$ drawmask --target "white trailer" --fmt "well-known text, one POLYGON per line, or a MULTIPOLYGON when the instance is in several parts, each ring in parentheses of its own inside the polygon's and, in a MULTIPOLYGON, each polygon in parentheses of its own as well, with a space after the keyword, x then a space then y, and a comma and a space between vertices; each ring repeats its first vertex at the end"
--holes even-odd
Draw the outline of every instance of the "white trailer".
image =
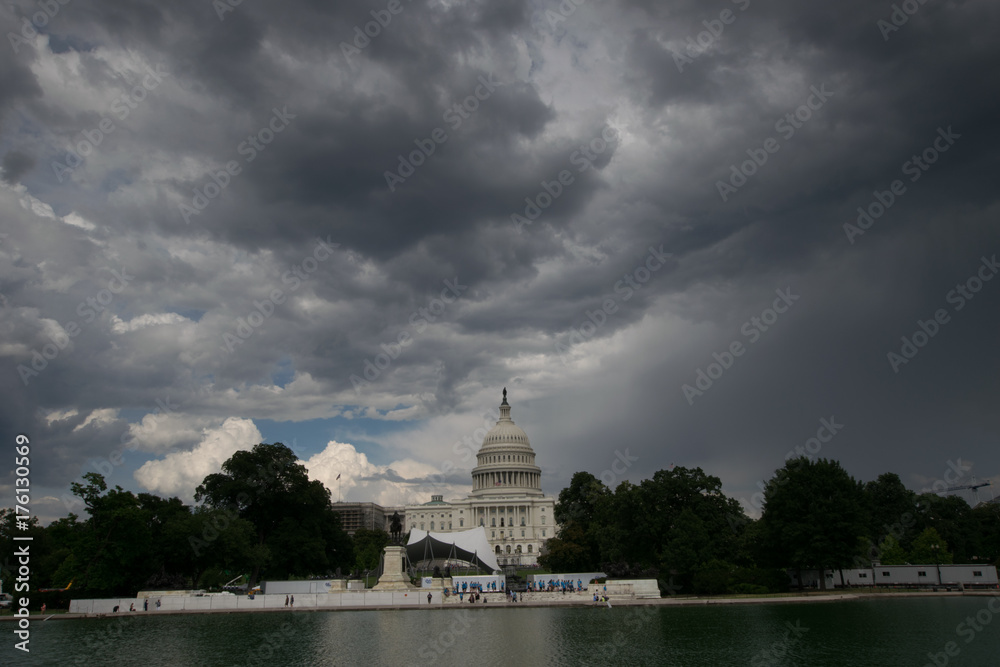
MULTIPOLYGON (((843 587, 943 587, 998 588, 998 569, 992 565, 930 565, 876 565, 866 568, 857 568, 823 571, 827 588, 841 587, 841 571, 843 575, 843 587)), ((813 588, 818 587, 817 570, 803 570, 803 586, 813 588)), ((794 571, 789 571, 793 586, 798 584, 794 571)))

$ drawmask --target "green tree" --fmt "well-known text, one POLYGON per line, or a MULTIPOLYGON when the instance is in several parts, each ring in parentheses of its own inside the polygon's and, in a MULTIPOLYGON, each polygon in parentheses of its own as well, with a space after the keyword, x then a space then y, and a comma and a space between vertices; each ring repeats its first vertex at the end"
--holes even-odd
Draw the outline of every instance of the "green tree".
POLYGON ((353 546, 355 557, 354 567, 360 571, 366 572, 374 570, 378 567, 382 553, 390 541, 390 535, 382 530, 361 528, 356 530, 353 539, 353 546))
POLYGON ((909 562, 906 551, 902 547, 898 541, 893 535, 888 534, 879 545, 879 562, 883 565, 903 565, 909 562))
POLYGON ((914 541, 909 560, 913 564, 951 564, 953 560, 953 555, 946 542, 934 528, 926 528, 914 541))
POLYGON ((701 469, 678 466, 670 470, 658 470, 651 479, 643 480, 638 486, 624 481, 614 493, 597 504, 596 534, 600 548, 601 566, 608 572, 658 572, 663 582, 673 578, 673 585, 688 586, 697 568, 703 563, 716 559, 731 563, 739 556, 742 536, 749 522, 737 501, 723 495, 719 478, 707 474, 701 469))
POLYGON ((89 518, 81 522, 73 514, 50 525, 45 531, 53 546, 39 549, 40 576, 54 587, 64 587, 72 581, 76 590, 86 591, 89 595, 131 595, 151 582, 169 582, 180 587, 188 583, 182 572, 184 557, 180 541, 166 538, 165 528, 176 522, 185 522, 191 511, 177 498, 164 499, 145 493, 137 495, 118 486, 109 490, 102 475, 91 472, 84 475, 82 482, 71 483, 73 493, 83 500, 89 518))
POLYGON ((693 576, 692 583, 693 591, 697 594, 702 595, 706 594, 715 595, 726 593, 730 587, 730 583, 737 569, 733 564, 717 559, 712 559, 698 567, 693 576))
POLYGON ((608 500, 611 493, 603 483, 590 473, 581 471, 574 474, 569 485, 561 491, 554 508, 554 519, 560 525, 559 533, 546 541, 543 552, 539 559, 540 564, 554 572, 564 572, 594 569, 598 566, 600 554, 597 537, 603 528, 598 519, 600 505, 608 500))
POLYGON ((868 512, 868 527, 866 534, 874 544, 879 544, 886 535, 892 534, 908 545, 917 534, 911 529, 915 521, 916 509, 916 494, 905 487, 896 473, 883 473, 874 481, 864 484, 864 503, 868 512))
POLYGON ((580 524, 573 522, 560 527, 559 536, 548 539, 545 543, 543 552, 539 557, 539 565, 555 573, 564 572, 576 572, 592 570, 595 566, 591 550, 587 547, 588 537, 580 524))
POLYGON ((169 559, 181 564, 180 570, 190 578, 197 586, 206 572, 211 569, 234 572, 247 572, 267 561, 267 549, 257 544, 255 527, 249 522, 228 511, 211 507, 201 506, 187 517, 167 524, 164 528, 164 544, 171 545, 169 559))
MULTIPOLYGON (((319 481, 311 480, 293 452, 281 443, 268 444, 260 443, 248 451, 238 451, 222 465, 222 471, 206 477, 196 490, 195 499, 215 508, 227 510, 252 523, 256 531, 258 555, 267 552, 270 557, 266 564, 269 573, 278 576, 326 574, 340 567, 350 568, 354 560, 350 540, 340 527, 339 516, 333 509, 329 490, 319 481)), ((264 563, 258 561, 251 575, 251 584, 257 584, 264 563)))
POLYGON ((611 492, 600 480, 590 473, 586 472, 578 472, 573 475, 569 486, 561 491, 554 509, 556 523, 563 525, 575 523, 585 530, 589 530, 597 519, 597 508, 601 500, 608 497, 611 492))
POLYGON ((972 513, 977 525, 977 539, 971 562, 987 562, 1000 566, 1000 503, 984 503, 974 508, 972 513))
POLYGON ((933 527, 952 549, 955 563, 972 563, 972 557, 981 539, 979 532, 979 524, 966 500, 959 496, 941 496, 931 493, 927 493, 919 495, 916 506, 917 511, 916 534, 933 527))
MULTIPOLYGON (((789 460, 768 483, 764 493, 765 503, 761 520, 765 558, 774 566, 792 567, 798 570, 811 569, 837 569, 851 567, 858 552, 859 537, 865 533, 866 515, 862 508, 862 487, 835 461, 824 459, 813 461, 805 457, 789 460)), ((820 584, 825 589, 825 576, 819 576, 820 584)))
POLYGON ((604 528, 599 519, 602 505, 608 502, 612 494, 610 490, 592 474, 587 472, 577 472, 572 478, 569 486, 561 491, 554 509, 554 518, 560 526, 559 542, 552 543, 548 550, 553 559, 560 553, 564 563, 557 571, 569 571, 575 568, 567 563, 583 565, 585 569, 592 569, 598 566, 600 554, 598 543, 598 535, 604 528))
POLYGON ((761 560, 761 554, 763 546, 762 539, 763 532, 759 520, 743 517, 742 512, 740 517, 730 522, 732 530, 737 534, 736 554, 732 562, 743 568, 754 568, 761 560))
POLYGON ((652 549, 653 564, 668 570, 675 570, 689 576, 697 565, 715 559, 732 562, 738 553, 741 535, 745 528, 745 518, 739 503, 723 494, 721 480, 717 477, 707 474, 700 468, 688 468, 678 466, 670 470, 658 470, 650 480, 643 480, 640 486, 641 505, 647 526, 645 534, 640 536, 652 549))
POLYGON ((71 563, 76 567, 62 576, 70 575, 78 588, 102 595, 133 595, 157 569, 149 511, 144 509, 138 497, 118 486, 109 490, 102 475, 91 472, 83 476, 86 483, 71 483, 72 492, 83 500, 89 515, 74 545, 71 563))

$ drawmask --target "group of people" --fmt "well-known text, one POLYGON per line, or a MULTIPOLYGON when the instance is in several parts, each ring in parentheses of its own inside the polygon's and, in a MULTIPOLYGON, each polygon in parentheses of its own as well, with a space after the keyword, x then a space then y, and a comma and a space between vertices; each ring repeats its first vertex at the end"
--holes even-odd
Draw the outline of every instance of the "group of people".
MULTIPOLYGON (((504 593, 510 602, 523 601, 523 593, 519 596, 517 592, 506 588, 504 582, 490 581, 485 583, 464 581, 460 584, 456 583, 453 589, 445 589, 444 595, 448 597, 455 594, 463 603, 466 596, 470 597, 470 604, 480 600, 483 593, 498 592, 504 593)), ((551 579, 547 581, 531 581, 527 583, 527 592, 558 592, 567 593, 581 592, 588 589, 579 578, 577 581, 551 579)), ((604 596, 599 597, 595 592, 594 601, 605 600, 604 596)))
POLYGON ((286 595, 285 603, 285 607, 294 607, 294 595, 288 596, 290 595, 286 595))
MULTIPOLYGON (((149 603, 149 599, 145 598, 143 602, 143 612, 148 611, 149 603)), ((131 602, 129 612, 133 612, 137 611, 134 603, 131 602)), ((158 610, 161 606, 161 600, 157 598, 155 605, 158 610)), ((119 606, 115 605, 113 608, 113 613, 117 613, 119 610, 119 606)), ((43 606, 43 613, 44 611, 44 604, 43 606)))
POLYGON ((549 579, 548 582, 536 581, 532 581, 528 583, 528 590, 535 592, 573 592, 586 590, 582 581, 578 579, 575 585, 573 581, 549 579))
POLYGON ((520 601, 523 601, 523 593, 518 594, 517 592, 512 590, 507 590, 507 597, 509 602, 518 602, 520 597, 520 601))
POLYGON ((456 583, 453 590, 445 589, 444 593, 446 597, 452 595, 459 596, 460 602, 464 602, 464 598, 468 595, 470 603, 474 603, 482 599, 483 603, 488 602, 488 598, 484 599, 482 597, 483 593, 496 592, 504 593, 510 602, 523 601, 523 593, 519 596, 517 592, 506 588, 504 582, 491 581, 484 584, 477 582, 462 582, 460 585, 456 583))
MULTIPOLYGON (((460 600, 464 600, 464 595, 469 594, 471 599, 474 595, 476 600, 480 594, 484 592, 484 586, 478 582, 462 582, 460 587, 456 582, 454 589, 451 594, 459 596, 460 600)), ((487 592, 492 591, 497 591, 497 583, 495 581, 486 583, 485 589, 487 592)), ((504 591, 504 583, 500 581, 500 591, 504 591)))

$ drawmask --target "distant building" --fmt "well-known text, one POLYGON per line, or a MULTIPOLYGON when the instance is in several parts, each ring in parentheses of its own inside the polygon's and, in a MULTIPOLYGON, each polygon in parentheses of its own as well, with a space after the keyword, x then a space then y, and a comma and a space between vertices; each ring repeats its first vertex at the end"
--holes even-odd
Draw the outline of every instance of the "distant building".
POLYGON ((478 526, 483 526, 499 563, 503 565, 535 566, 541 548, 545 541, 555 535, 557 528, 554 516, 554 499, 544 495, 541 489, 541 470, 535 463, 535 454, 526 433, 513 423, 504 388, 499 420, 484 438, 477 456, 477 465, 472 472, 473 490, 466 498, 445 501, 442 495, 433 495, 428 503, 383 509, 386 520, 390 519, 393 511, 398 511, 403 522, 404 532, 415 529, 437 532, 461 531, 478 526))
POLYGON ((342 529, 353 537, 356 531, 361 528, 372 530, 378 529, 388 532, 388 520, 391 516, 391 511, 386 517, 386 509, 379 505, 369 502, 333 502, 333 508, 340 516, 342 529))

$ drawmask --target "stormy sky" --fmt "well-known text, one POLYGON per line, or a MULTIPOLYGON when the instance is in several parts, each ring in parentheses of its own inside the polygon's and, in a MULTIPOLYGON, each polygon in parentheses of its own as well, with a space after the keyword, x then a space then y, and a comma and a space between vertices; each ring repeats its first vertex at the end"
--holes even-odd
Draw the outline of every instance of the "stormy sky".
POLYGON ((588 470, 613 486, 674 465, 701 466, 754 515, 757 486, 796 452, 837 459, 859 480, 894 471, 914 490, 1000 478, 998 196, 1000 5, 984 0, 922 3, 603 0, 291 2, 14 1, 0 10, 0 368, 3 506, 13 504, 15 436, 31 437, 32 510, 46 521, 83 508, 69 499, 69 484, 91 469, 126 488, 191 499, 194 487, 234 452, 260 442, 285 442, 337 498, 394 504, 467 493, 475 452, 507 386, 514 419, 531 437, 547 494, 557 494, 575 471, 588 470))

